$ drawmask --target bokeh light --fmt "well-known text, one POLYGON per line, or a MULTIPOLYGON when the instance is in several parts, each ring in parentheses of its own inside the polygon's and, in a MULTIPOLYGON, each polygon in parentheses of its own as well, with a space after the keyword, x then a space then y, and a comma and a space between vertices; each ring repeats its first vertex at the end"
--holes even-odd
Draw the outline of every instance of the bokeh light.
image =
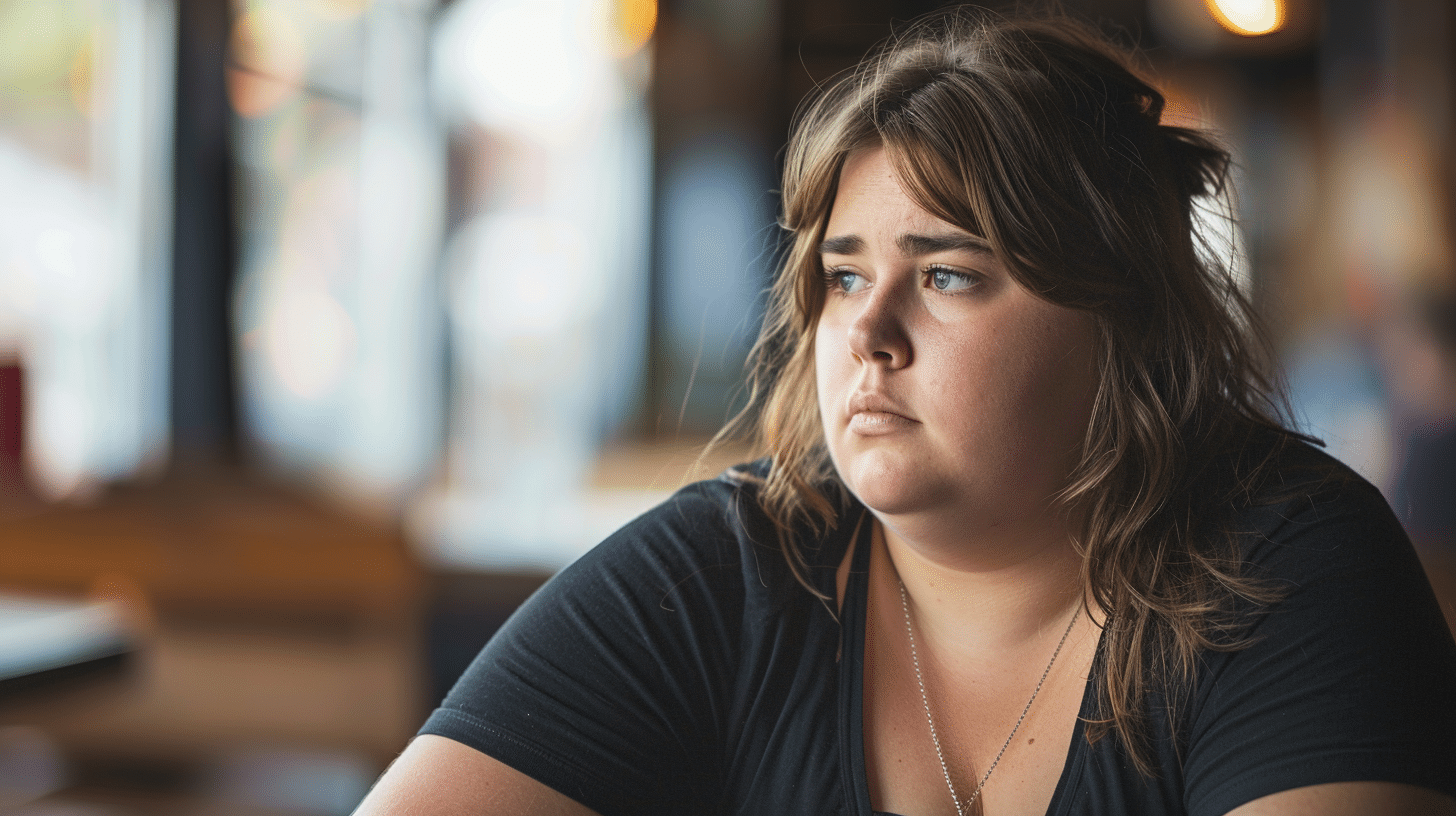
POLYGON ((353 321, 342 305, 324 289, 306 285, 292 285, 277 299, 264 327, 262 336, 265 354, 280 382, 293 394, 304 399, 319 399, 333 392, 352 360, 355 347, 355 331, 353 321))
MULTIPOLYGON (((440 25, 438 66, 447 103, 485 127, 549 142, 571 139, 570 133, 621 101, 621 80, 602 56, 611 50, 601 28, 605 7, 597 0, 493 0, 489 2, 459 2, 448 9, 440 25)), ((628 17, 640 28, 641 12, 622 11, 621 36, 629 35, 628 17)))
POLYGON ((626 56, 637 52, 650 40, 655 27, 657 16, 657 0, 616 0, 615 32, 617 43, 617 52, 619 56, 626 56))
POLYGON ((230 39, 230 64, 228 72, 229 96, 234 109, 241 117, 258 117, 275 109, 298 93, 307 67, 307 53, 303 37, 296 24, 285 12, 274 6, 264 5, 251 9, 238 17, 230 39))
POLYGON ((1272 33, 1281 27, 1284 17, 1284 5, 1282 0, 1208 0, 1208 8, 1216 20, 1228 30, 1240 35, 1255 36, 1272 33))

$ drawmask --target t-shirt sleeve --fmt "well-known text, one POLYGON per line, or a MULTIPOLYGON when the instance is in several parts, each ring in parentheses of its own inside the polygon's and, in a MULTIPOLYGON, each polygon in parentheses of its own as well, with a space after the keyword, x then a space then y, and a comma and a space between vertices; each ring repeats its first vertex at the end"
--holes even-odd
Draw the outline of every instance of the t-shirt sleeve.
POLYGON ((698 802, 717 788, 717 679, 727 676, 734 617, 731 573, 739 566, 723 495, 726 484, 691 487, 621 530, 553 578, 528 600, 490 641, 420 731, 453 739, 494 757, 602 814, 707 812, 698 802))
POLYGON ((1303 786, 1346 781, 1389 781, 1456 793, 1456 650, 1413 549, 1376 489, 1352 476, 1350 481, 1308 497, 1259 510, 1261 534, 1250 535, 1244 556, 1252 571, 1285 591, 1285 597, 1262 615, 1252 627, 1253 644, 1244 650, 1208 655, 1192 705, 1185 771, 1185 802, 1191 816, 1221 816, 1237 806, 1269 794, 1303 786))

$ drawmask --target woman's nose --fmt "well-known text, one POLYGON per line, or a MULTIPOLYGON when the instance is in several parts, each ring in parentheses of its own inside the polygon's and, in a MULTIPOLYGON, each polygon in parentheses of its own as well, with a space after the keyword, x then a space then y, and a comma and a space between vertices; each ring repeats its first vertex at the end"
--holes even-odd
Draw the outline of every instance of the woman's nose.
POLYGON ((848 337, 850 350, 860 360, 894 369, 903 368, 911 362, 912 348, 906 329, 903 312, 904 307, 898 294, 887 287, 870 293, 862 302, 862 308, 849 325, 848 337))

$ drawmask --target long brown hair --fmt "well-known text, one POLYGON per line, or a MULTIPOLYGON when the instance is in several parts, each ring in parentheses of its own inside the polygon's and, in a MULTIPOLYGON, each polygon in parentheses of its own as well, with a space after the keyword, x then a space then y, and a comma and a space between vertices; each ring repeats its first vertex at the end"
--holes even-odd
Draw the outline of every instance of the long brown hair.
POLYGON ((782 222, 790 243, 752 359, 750 408, 741 417, 772 464, 756 495, 776 526, 789 565, 812 592, 794 536, 835 526, 846 492, 829 461, 816 405, 813 342, 824 295, 818 251, 846 155, 882 145, 911 197, 930 214, 985 238, 1016 281, 1046 300, 1091 314, 1097 326, 1101 379, 1080 460, 1059 500, 1082 509, 1086 523, 1078 539, 1086 593, 1105 614, 1098 695, 1102 715, 1087 728, 1092 741, 1115 731, 1141 770, 1151 774, 1145 712, 1150 691, 1169 691, 1169 713, 1192 681, 1199 650, 1242 647, 1237 609, 1259 608, 1277 595, 1240 572, 1236 542, 1217 526, 1241 495, 1252 491, 1278 444, 1290 438, 1252 309, 1227 260, 1202 242, 1198 208, 1226 198, 1230 156, 1205 132, 1160 123, 1165 97, 1135 70, 1132 56, 1089 27, 1063 18, 1014 20, 954 9, 921 20, 801 107, 785 157, 782 222), (1235 457, 1257 433, 1271 440, 1253 460, 1235 457))

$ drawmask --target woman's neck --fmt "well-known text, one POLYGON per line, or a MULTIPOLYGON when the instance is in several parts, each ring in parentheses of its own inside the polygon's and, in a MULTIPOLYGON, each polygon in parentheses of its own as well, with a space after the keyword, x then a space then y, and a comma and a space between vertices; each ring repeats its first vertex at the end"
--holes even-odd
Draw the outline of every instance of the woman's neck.
POLYGON ((1051 531, 1014 540, 1001 539, 991 542, 962 542, 960 550, 929 546, 908 538, 890 526, 877 522, 871 560, 871 576, 879 575, 882 582, 903 583, 917 628, 924 632, 923 637, 957 653, 1006 654, 1007 650, 1036 643, 1049 633, 1060 634, 1081 598, 1081 559, 1073 545, 1069 530, 1051 531))

